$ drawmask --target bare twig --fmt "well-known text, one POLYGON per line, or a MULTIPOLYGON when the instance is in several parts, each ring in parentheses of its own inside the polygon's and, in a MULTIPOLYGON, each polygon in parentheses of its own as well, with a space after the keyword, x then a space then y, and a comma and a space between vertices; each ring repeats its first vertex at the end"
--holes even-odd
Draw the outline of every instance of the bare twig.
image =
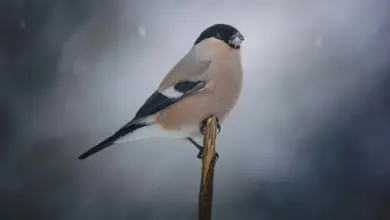
POLYGON ((215 150, 215 146, 217 130, 217 124, 218 124, 216 116, 212 116, 207 119, 207 123, 204 136, 204 144, 202 162, 202 169, 200 189, 199 196, 199 205, 198 214, 199 220, 211 220, 212 210, 213 186, 215 160, 216 151, 215 150))

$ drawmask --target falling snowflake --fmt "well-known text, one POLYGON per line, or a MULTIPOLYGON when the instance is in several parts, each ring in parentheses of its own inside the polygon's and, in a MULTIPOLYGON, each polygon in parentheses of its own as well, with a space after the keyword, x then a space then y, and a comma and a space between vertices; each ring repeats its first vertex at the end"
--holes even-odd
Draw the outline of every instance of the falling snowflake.
POLYGON ((19 25, 22 30, 26 29, 25 28, 25 22, 23 21, 19 21, 19 25))
POLYGON ((143 37, 146 36, 146 31, 144 27, 143 26, 139 26, 138 29, 138 31, 139 35, 143 37))

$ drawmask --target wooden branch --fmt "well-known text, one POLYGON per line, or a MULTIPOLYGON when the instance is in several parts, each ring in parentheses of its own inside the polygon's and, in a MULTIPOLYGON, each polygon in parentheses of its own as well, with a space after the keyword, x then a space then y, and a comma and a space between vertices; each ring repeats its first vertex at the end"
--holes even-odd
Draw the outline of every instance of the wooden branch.
POLYGON ((201 183, 200 186, 198 210, 198 220, 211 220, 212 210, 213 186, 214 175, 215 157, 216 153, 215 148, 217 129, 217 124, 218 124, 216 116, 212 116, 207 119, 207 123, 205 131, 204 139, 202 163, 201 183))

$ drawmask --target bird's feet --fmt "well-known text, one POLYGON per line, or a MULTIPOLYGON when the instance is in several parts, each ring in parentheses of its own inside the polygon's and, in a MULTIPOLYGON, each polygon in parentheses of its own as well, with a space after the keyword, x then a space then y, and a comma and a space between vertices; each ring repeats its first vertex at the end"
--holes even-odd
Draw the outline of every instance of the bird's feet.
MULTIPOLYGON (((199 151, 197 155, 197 157, 198 159, 202 159, 203 155, 203 146, 202 146, 192 139, 193 138, 187 137, 186 140, 188 141, 198 149, 199 151)), ((214 157, 215 162, 217 159, 218 161, 219 156, 217 152, 214 157)))
MULTIPOLYGON (((203 135, 205 135, 206 130, 207 126, 207 122, 208 118, 207 118, 201 122, 200 125, 200 133, 203 135)), ((203 155, 203 147, 201 146, 197 149, 199 149, 199 154, 198 152, 197 158, 202 159, 203 155)), ((217 134, 220 133, 221 129, 219 122, 217 117, 217 134)), ((214 154, 213 162, 216 162, 219 158, 219 154, 216 152, 215 156, 214 154)))
MULTIPOLYGON (((203 157, 203 147, 201 148, 199 148, 199 152, 197 156, 198 159, 202 159, 203 157)), ((219 154, 216 152, 213 159, 213 162, 216 162, 219 158, 219 154)))
MULTIPOLYGON (((203 135, 205 135, 205 133, 207 126, 207 122, 208 118, 207 118, 201 122, 200 125, 200 133, 203 135)), ((219 123, 218 118, 216 119, 217 121, 217 134, 219 134, 221 130, 221 127, 219 123)))

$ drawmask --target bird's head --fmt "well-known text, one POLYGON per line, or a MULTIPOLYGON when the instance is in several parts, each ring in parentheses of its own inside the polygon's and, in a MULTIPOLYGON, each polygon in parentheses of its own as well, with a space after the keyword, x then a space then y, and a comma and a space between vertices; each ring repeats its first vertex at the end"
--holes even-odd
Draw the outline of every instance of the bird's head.
POLYGON ((243 36, 236 28, 230 25, 226 24, 214 24, 203 31, 199 36, 195 42, 194 45, 196 45, 206 39, 213 38, 220 40, 227 44, 230 47, 234 49, 240 49, 241 45, 245 38, 243 36))

